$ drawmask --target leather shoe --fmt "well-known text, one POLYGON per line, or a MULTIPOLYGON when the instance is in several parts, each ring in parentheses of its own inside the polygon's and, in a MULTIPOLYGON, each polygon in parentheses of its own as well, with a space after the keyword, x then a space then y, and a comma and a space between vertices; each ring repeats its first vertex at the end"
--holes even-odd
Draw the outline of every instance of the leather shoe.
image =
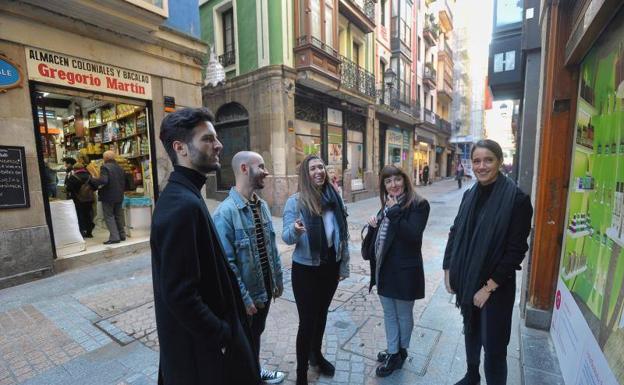
POLYGON ((126 239, 126 237, 122 237, 121 236, 120 241, 125 241, 126 239))
POLYGON ((326 376, 333 377, 335 374, 335 366, 325 359, 322 354, 318 353, 311 353, 309 360, 310 366, 317 367, 320 373, 326 376))
MULTIPOLYGON (((381 363, 385 361, 389 355, 387 350, 383 350, 378 353, 377 357, 377 361, 381 363)), ((408 355, 407 350, 404 348, 399 348, 399 353, 402 359, 405 361, 408 355)))
POLYGON ((120 240, 115 240, 117 241, 111 240, 109 240, 102 243, 105 245, 107 245, 120 243, 120 240))
POLYGON ((403 365, 404 361, 399 352, 394 354, 389 354, 386 359, 376 370, 376 375, 379 377, 386 377, 393 373, 395 370, 400 369, 403 365))

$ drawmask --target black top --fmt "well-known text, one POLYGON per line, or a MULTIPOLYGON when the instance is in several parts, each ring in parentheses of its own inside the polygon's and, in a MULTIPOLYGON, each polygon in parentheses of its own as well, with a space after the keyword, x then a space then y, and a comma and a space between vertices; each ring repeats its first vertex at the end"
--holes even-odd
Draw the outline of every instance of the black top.
POLYGON ((261 215, 261 202, 255 194, 253 194, 252 198, 249 202, 254 222, 256 243, 260 260, 265 288, 267 295, 271 296, 272 291, 271 282, 270 269, 264 233, 264 228, 261 215))
POLYGON ((207 178, 205 175, 195 170, 179 165, 175 165, 174 170, 180 173, 184 176, 191 181, 192 184, 200 190, 206 182, 207 178))
MULTIPOLYGON (((490 278, 499 285, 503 284, 509 279, 515 276, 515 270, 521 270, 520 265, 528 249, 528 244, 527 240, 531 227, 531 220, 533 211, 530 199, 531 198, 519 189, 517 189, 511 216, 512 216, 506 236, 507 237, 504 255, 495 269, 490 278)), ((475 208, 476 214, 473 218, 475 222, 484 205, 490 197, 494 187, 494 183, 486 186, 478 185, 479 195, 475 208)), ((443 263, 443 269, 450 269, 450 257, 451 251, 449 246, 453 243, 448 241, 443 263)), ((450 229, 449 240, 454 236, 455 225, 450 229)), ((470 225, 474 229, 474 222, 470 225)))

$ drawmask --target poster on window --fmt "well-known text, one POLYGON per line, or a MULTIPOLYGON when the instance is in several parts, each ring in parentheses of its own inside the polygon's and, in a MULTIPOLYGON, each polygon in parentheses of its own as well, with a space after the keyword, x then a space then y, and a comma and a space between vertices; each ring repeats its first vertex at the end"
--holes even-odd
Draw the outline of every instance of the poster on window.
POLYGON ((624 322, 623 318, 624 300, 624 204, 624 15, 621 11, 609 28, 586 57, 581 67, 575 138, 569 188, 567 220, 551 331, 566 385, 587 384, 624 384, 624 322))

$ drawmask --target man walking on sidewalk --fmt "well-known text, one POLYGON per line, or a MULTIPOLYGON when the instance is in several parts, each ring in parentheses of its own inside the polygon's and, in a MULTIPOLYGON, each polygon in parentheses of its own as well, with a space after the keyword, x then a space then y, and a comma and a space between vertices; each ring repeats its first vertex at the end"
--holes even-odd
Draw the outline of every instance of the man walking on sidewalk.
POLYGON ((168 385, 256 385, 260 383, 259 368, 250 343, 251 337, 244 306, 236 281, 236 277, 230 269, 213 223, 200 191, 206 181, 206 173, 220 169, 219 154, 222 148, 212 124, 213 116, 206 108, 186 108, 170 114, 163 119, 160 131, 160 138, 175 168, 155 207, 151 233, 152 267, 156 321, 160 347, 159 384, 168 385))
POLYGON ((126 239, 125 228, 125 219, 122 204, 123 204, 125 185, 125 173, 115 160, 115 153, 109 150, 104 152, 103 157, 104 162, 100 169, 100 177, 91 179, 90 184, 95 188, 99 188, 98 195, 99 199, 102 203, 102 208, 105 222, 109 232, 109 239, 103 243, 107 245, 111 244, 115 244, 126 239))
MULTIPOLYGON (((262 156, 255 152, 244 151, 236 153, 232 160, 232 168, 235 174, 236 186, 231 188, 229 195, 218 207, 215 213, 214 220, 229 263, 237 278, 241 293, 251 325, 252 342, 255 358, 259 362, 260 342, 272 298, 281 296, 283 289, 282 270, 274 233, 270 211, 265 201, 258 197, 256 191, 264 188, 264 180, 268 174, 262 156)), ((285 376, 282 372, 261 368, 261 378, 264 383, 273 384, 281 383, 285 376)))

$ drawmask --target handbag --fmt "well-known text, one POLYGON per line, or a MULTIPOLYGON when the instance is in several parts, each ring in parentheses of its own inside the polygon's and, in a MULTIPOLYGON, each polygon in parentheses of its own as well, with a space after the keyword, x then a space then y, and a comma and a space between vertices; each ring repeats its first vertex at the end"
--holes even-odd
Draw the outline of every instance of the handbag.
POLYGON ((361 230, 362 243, 361 246, 361 254, 363 259, 373 261, 375 260, 375 243, 377 235, 377 231, 378 227, 372 227, 367 224, 361 230), (366 235, 364 235, 364 231, 366 231, 366 235))

